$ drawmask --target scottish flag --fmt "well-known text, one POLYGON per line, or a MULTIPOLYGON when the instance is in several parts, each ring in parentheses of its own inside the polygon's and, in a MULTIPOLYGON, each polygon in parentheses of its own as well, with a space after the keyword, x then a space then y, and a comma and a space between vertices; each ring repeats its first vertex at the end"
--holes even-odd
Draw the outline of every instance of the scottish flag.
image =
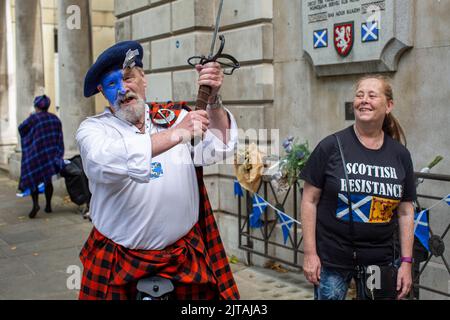
POLYGON ((446 199, 445 197, 445 201, 449 206, 450 204, 450 193, 449 195, 447 195, 446 199))
POLYGON ((267 203, 260 197, 256 194, 255 194, 253 198, 253 209, 251 214, 250 215, 249 220, 249 224, 251 228, 258 228, 262 226, 261 216, 264 212, 267 207, 267 203))
POLYGON ((241 186, 239 182, 237 181, 239 180, 235 180, 234 183, 234 195, 239 197, 243 197, 243 191, 241 186))
POLYGON ((429 239, 430 237, 428 219, 428 210, 424 210, 420 212, 419 213, 415 212, 414 227, 414 233, 417 238, 425 248, 429 251, 430 251, 429 246, 429 239))
MULTIPOLYGON (((352 194, 351 197, 353 216, 353 222, 359 222, 368 223, 370 219, 370 213, 372 201, 372 196, 363 195, 357 194, 352 194)), ((345 221, 349 221, 349 201, 346 195, 339 193, 338 196, 338 204, 336 214, 337 218, 345 221)))
POLYGON ((291 217, 288 216, 278 211, 277 212, 277 213, 279 217, 280 224, 282 228, 282 230, 284 241, 284 243, 285 245, 289 236, 290 230, 294 222, 291 217))
POLYGON ((362 38, 362 42, 367 42, 378 41, 379 39, 379 31, 380 33, 379 25, 378 21, 373 21, 371 22, 363 23, 361 32, 362 38))
POLYGON ((314 43, 314 49, 327 47, 328 45, 328 34, 327 29, 322 29, 324 30, 320 30, 314 31, 313 35, 314 43))

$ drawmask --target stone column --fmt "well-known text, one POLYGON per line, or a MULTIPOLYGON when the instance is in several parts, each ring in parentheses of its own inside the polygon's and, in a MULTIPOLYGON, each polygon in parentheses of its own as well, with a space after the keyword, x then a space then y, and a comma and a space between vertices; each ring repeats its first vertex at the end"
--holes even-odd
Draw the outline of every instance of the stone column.
MULTIPOLYGON (((15 46, 16 68, 15 72, 16 78, 17 106, 16 107, 17 126, 25 120, 33 109, 33 100, 35 96, 44 93, 44 72, 43 51, 41 7, 40 0, 15 0, 15 24, 16 48, 15 46)), ((15 154, 11 156, 9 165, 10 169, 10 174, 13 178, 17 178, 20 173, 20 154, 21 150, 19 133, 16 130, 19 141, 15 154)))
POLYGON ((13 68, 8 67, 13 64, 12 36, 11 7, 10 0, 0 0, 0 166, 5 167, 7 166, 9 156, 14 152, 15 145, 17 144, 15 113, 15 91, 13 95, 14 86, 11 82, 13 68))
POLYGON ((39 0, 15 0, 16 36, 16 73, 17 95, 17 123, 19 124, 28 117, 33 108, 33 101, 35 96, 43 93, 44 89, 44 70, 42 32, 42 27, 41 6, 39 0))
POLYGON ((90 11, 89 0, 60 0, 58 3, 58 39, 59 73, 60 103, 60 114, 63 127, 64 140, 66 153, 65 157, 67 158, 79 153, 75 138, 76 132, 81 122, 87 117, 95 114, 95 102, 93 98, 87 99, 83 97, 84 79, 87 71, 92 64, 92 51, 90 11))

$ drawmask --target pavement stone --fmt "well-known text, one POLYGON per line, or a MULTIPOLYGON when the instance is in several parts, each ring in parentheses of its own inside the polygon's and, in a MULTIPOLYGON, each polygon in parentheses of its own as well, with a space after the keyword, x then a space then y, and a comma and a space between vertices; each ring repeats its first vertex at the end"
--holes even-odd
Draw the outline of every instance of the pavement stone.
POLYGON ((6 296, 8 300, 43 300, 49 296, 53 296, 56 301, 61 296, 65 296, 71 292, 67 288, 66 283, 68 275, 64 272, 49 272, 49 273, 37 275, 34 274, 22 276, 17 276, 7 279, 0 280, 0 295, 6 296))
POLYGON ((249 267, 244 266, 241 270, 234 271, 234 276, 241 295, 241 299, 246 300, 313 300, 313 286, 307 282, 302 273, 298 272, 290 271, 283 273, 273 270, 255 266, 249 267))
MULTIPOLYGON (((67 289, 67 282, 71 274, 67 272, 69 266, 77 266, 81 268, 81 263, 78 257, 80 251, 91 230, 92 226, 89 221, 82 218, 78 207, 66 199, 55 197, 52 202, 53 213, 48 214, 43 211, 44 199, 40 196, 41 210, 33 220, 29 219, 27 215, 31 207, 31 198, 16 198, 17 182, 10 180, 4 172, 0 170, 0 300, 73 300, 78 298, 78 290, 67 289)), ((313 288, 304 278, 302 273, 290 271, 286 273, 260 267, 250 266, 239 262, 230 264, 241 295, 242 300, 308 300, 313 298, 313 288)))
POLYGON ((0 259, 0 281, 2 281, 8 279, 12 277, 19 277, 33 274, 33 271, 18 258, 12 257, 13 258, 9 257, 8 258, 4 258, 0 259))
POLYGON ((38 253, 22 256, 17 259, 31 270, 33 274, 40 275, 46 274, 50 272, 61 273, 67 273, 68 266, 78 265, 81 269, 81 262, 78 257, 78 255, 74 255, 74 251, 78 251, 73 248, 69 248, 67 249, 55 250, 42 253, 38 253))

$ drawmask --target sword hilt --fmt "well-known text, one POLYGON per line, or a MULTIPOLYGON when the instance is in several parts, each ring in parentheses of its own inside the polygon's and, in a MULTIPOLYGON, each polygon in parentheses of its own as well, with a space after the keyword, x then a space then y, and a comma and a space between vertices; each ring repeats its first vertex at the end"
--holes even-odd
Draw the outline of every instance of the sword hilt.
POLYGON ((221 40, 221 44, 219 49, 217 53, 213 56, 206 57, 204 56, 194 56, 189 58, 187 62, 193 67, 197 65, 204 65, 210 62, 218 62, 224 69, 224 74, 228 75, 232 75, 234 71, 240 68, 240 64, 237 59, 230 55, 222 53, 225 45, 225 37, 222 35, 220 35, 219 38, 221 40))
POLYGON ((207 104, 208 104, 208 100, 211 94, 212 89, 210 86, 202 85, 199 88, 197 98, 196 106, 196 110, 206 110, 207 104))
MULTIPOLYGON (((224 70, 224 74, 231 75, 236 69, 240 68, 240 64, 235 58, 230 55, 222 53, 225 43, 225 38, 222 34, 218 38, 222 41, 219 49, 216 55, 207 57, 203 56, 195 56, 188 59, 189 64, 194 67, 199 64, 204 65, 210 62, 217 62, 221 65, 225 67, 231 68, 231 71, 224 70)), ((212 87, 205 85, 201 85, 198 91, 196 105, 196 110, 206 110, 208 103, 208 101, 212 91, 212 87)), ((194 147, 201 139, 196 138, 191 140, 191 143, 194 147)))
MULTIPOLYGON (((196 106, 196 110, 206 110, 208 104, 208 100, 211 94, 212 89, 210 86, 202 85, 199 88, 197 97, 196 106)), ((196 146, 201 140, 201 138, 199 137, 196 137, 192 138, 191 143, 192 146, 196 146)))

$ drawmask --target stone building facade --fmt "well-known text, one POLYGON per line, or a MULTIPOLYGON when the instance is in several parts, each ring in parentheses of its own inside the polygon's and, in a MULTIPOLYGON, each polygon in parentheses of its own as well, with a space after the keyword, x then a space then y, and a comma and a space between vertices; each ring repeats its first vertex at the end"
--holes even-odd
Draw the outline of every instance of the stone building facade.
MULTIPOLYGON (((223 103, 233 112, 241 129, 276 129, 280 139, 292 135, 314 146, 325 136, 350 125, 352 121, 346 119, 346 103, 352 101, 355 81, 364 73, 376 70, 371 63, 361 63, 357 69, 315 66, 313 56, 305 51, 305 41, 313 40, 313 34, 308 34, 311 20, 306 8, 356 3, 367 4, 376 2, 395 11, 392 29, 407 36, 404 43, 393 43, 403 48, 393 57, 389 57, 388 69, 379 68, 392 78, 395 98, 395 113, 405 130, 416 171, 428 164, 437 154, 445 158, 432 172, 443 174, 450 174, 450 149, 447 144, 449 139, 450 62, 450 0, 357 0, 353 1, 303 0, 225 0, 220 32, 226 36, 225 51, 238 59, 243 67, 232 76, 226 77, 222 91, 223 103), (407 6, 407 19, 395 21, 407 6)), ((59 81, 64 87, 57 87, 48 76, 55 64, 52 58, 51 33, 57 23, 57 18, 68 14, 55 9, 54 1, 41 1, 43 20, 50 13, 49 23, 44 23, 43 31, 23 43, 28 53, 33 52, 36 40, 42 37, 45 44, 42 56, 27 57, 26 61, 36 68, 33 81, 23 81, 31 70, 11 71, 12 61, 23 59, 12 44, 19 15, 14 14, 13 0, 0 0, 0 163, 4 164, 14 150, 17 142, 16 131, 17 124, 31 106, 32 97, 44 83, 53 101, 61 101, 61 115, 70 152, 75 152, 72 139, 74 131, 87 114, 101 111, 105 101, 98 97, 96 102, 83 98, 79 87, 62 100, 58 100, 56 92, 72 86, 73 81, 82 81, 89 60, 115 41, 135 39, 140 42, 145 49, 144 68, 148 82, 147 99, 151 101, 183 100, 193 103, 197 94, 196 73, 186 62, 189 57, 208 53, 219 0, 107 0, 90 2, 91 30, 77 34, 66 32, 57 51, 74 47, 74 37, 84 41, 85 48, 62 57, 67 69, 79 63, 83 67, 66 72, 66 83, 59 81), (92 35, 93 42, 85 40, 92 35), (63 106, 63 100, 71 106, 63 106)), ((232 165, 216 165, 205 169, 207 186, 227 250, 245 261, 246 255, 238 246, 237 201, 233 192, 234 169, 232 165)), ((440 259, 434 257, 422 278, 423 284, 449 292, 449 276, 440 259)), ((431 226, 436 234, 442 234, 449 222, 448 207, 442 205, 434 208, 431 214, 431 226)), ((419 192, 444 196, 450 192, 450 184, 428 181, 420 186, 419 192)), ((81 10, 88 13, 87 0, 59 1, 67 6, 78 3, 81 10)), ((31 22, 38 14, 28 0, 25 17, 31 22)), ((269 254, 282 257, 286 252, 273 249, 269 254)), ((253 263, 264 264, 266 259, 254 258, 253 263)), ((423 298, 436 298, 431 293, 423 292, 423 298)), ((434 201, 423 201, 422 206, 430 206, 434 201)), ((359 35, 359 24, 355 30, 355 42, 359 35)), ((59 25, 60 33, 65 34, 64 25, 59 25)), ((328 46, 332 49, 333 41, 330 35, 328 46)), ((450 261, 450 251, 446 251, 445 258, 450 261)), ((446 239, 445 244, 449 248, 450 240, 446 239)), ((39 28, 31 28, 35 33, 39 28)), ((355 44, 355 57, 358 49, 355 44)))
POLYGON ((106 106, 106 100, 99 96, 90 100, 83 99, 82 90, 84 76, 93 59, 105 49, 114 43, 114 29, 113 0, 92 1, 86 0, 69 1, 45 0, 1 0, 0 5, 0 158, 0 167, 9 170, 12 177, 17 178, 20 173, 20 145, 18 141, 17 126, 33 111, 33 100, 36 95, 45 93, 53 100, 50 110, 61 117, 63 124, 67 158, 77 153, 74 139, 74 134, 81 120, 106 106))
MULTIPOLYGON (((313 34, 305 36, 305 5, 326 4, 331 1, 271 0, 225 0, 220 33, 226 36, 226 50, 241 62, 242 68, 230 77, 226 77, 222 93, 225 105, 236 115, 240 129, 258 128, 279 129, 279 138, 293 135, 313 146, 325 136, 351 124, 351 120, 346 120, 345 103, 353 100, 355 82, 363 73, 374 72, 370 64, 359 64, 359 71, 334 70, 314 67, 310 57, 304 52, 304 41, 313 34)), ((380 68, 392 78, 396 105, 394 112, 405 129, 409 147, 417 172, 439 154, 445 158, 432 172, 446 174, 450 173, 450 156, 448 126, 450 122, 449 107, 450 94, 448 90, 450 51, 450 1, 388 0, 380 2, 384 9, 392 7, 395 12, 392 30, 401 34, 400 41, 390 45, 400 47, 394 57, 387 57, 389 70, 380 68)), ((195 101, 196 93, 196 73, 185 62, 190 56, 208 53, 218 1, 214 0, 184 0, 170 1, 144 0, 129 2, 115 0, 116 40, 134 39, 143 43, 146 52, 145 69, 149 84, 147 99, 156 101, 177 100, 195 101)), ((207 169, 209 191, 229 253, 245 258, 245 254, 238 249, 237 205, 233 192, 233 165, 219 165, 207 169)), ((430 285, 448 291, 449 276, 436 258, 422 278, 430 285)), ((431 223, 438 234, 449 223, 448 208, 442 206, 434 210, 431 223)), ((450 186, 426 181, 420 188, 440 195, 449 194, 450 186)), ((362 1, 365 8, 373 1, 362 1)), ((265 259, 254 259, 261 265, 265 259)), ((284 255, 273 250, 272 255, 284 255)))

